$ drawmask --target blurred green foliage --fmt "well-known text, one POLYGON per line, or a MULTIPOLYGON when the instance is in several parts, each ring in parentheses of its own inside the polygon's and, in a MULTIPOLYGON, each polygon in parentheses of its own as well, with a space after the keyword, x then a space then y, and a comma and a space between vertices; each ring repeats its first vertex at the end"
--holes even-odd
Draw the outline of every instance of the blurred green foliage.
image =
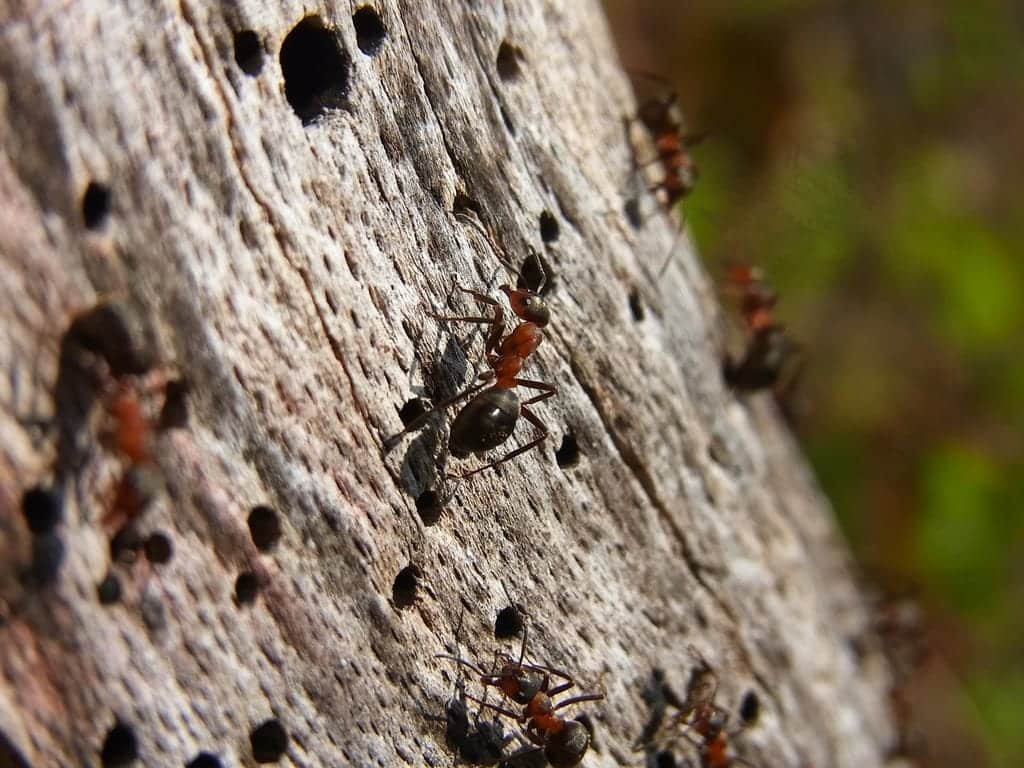
POLYGON ((990 745, 992 762, 979 751, 974 765, 1024 766, 1024 538, 1024 84, 1024 10, 1019 3, 984 0, 826 2, 770 0, 672 2, 605 0, 627 66, 664 72, 676 85, 693 130, 712 129, 712 137, 695 151, 702 172, 699 186, 682 210, 713 274, 728 262, 749 261, 763 266, 782 296, 778 313, 807 350, 808 366, 797 396, 798 432, 847 533, 867 569, 894 583, 915 582, 934 619, 930 637, 961 679, 958 729, 971 731, 962 749, 928 754, 928 765, 954 765, 977 744, 990 745))

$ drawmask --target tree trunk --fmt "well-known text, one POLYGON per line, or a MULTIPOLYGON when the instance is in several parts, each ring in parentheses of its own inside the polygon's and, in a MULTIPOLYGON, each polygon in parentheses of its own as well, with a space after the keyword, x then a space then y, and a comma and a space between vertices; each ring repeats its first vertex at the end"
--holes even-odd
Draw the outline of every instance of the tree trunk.
MULTIPOLYGON (((680 696, 702 656, 716 673, 718 705, 760 715, 733 741, 740 755, 759 766, 878 766, 894 737, 886 703, 889 675, 828 508, 767 397, 736 398, 721 381, 720 310, 692 249, 683 243, 664 279, 651 278, 675 239, 674 224, 644 197, 645 221, 634 228, 623 214, 632 158, 622 118, 637 108, 597 2, 381 1, 369 12, 341 2, 8 2, 0 40, 3 315, 0 483, 0 765, 184 765, 204 751, 228 765, 252 765, 259 755, 295 765, 451 765, 454 758, 487 763, 492 710, 459 725, 459 691, 482 697, 478 675, 434 654, 457 653, 490 666, 496 647, 518 654, 520 638, 495 639, 496 616, 514 600, 526 610, 528 658, 570 671, 581 690, 606 696, 559 712, 588 714, 595 739, 585 766, 637 765, 664 749, 695 760, 699 750, 658 720, 655 668, 680 696), (541 447, 461 483, 442 480, 484 463, 447 457, 453 407, 385 450, 385 439, 403 429, 398 409, 415 397, 449 398, 486 367, 481 330, 426 314, 479 314, 480 307, 454 284, 490 293, 514 277, 470 220, 476 218, 518 267, 531 247, 543 252, 554 276, 547 340, 525 366, 523 377, 557 385, 558 395, 532 407, 551 432, 541 447), (148 449, 127 449, 122 395, 156 423, 148 449), (161 481, 144 513, 124 496, 141 475, 161 481), (454 494, 438 517, 429 492, 454 494), (60 521, 45 520, 58 494, 60 521), (633 748, 646 729, 655 742, 633 748)), ((503 753, 526 749, 517 722, 499 717, 511 739, 503 753)), ((522 419, 507 446, 524 445, 539 430, 522 419)))

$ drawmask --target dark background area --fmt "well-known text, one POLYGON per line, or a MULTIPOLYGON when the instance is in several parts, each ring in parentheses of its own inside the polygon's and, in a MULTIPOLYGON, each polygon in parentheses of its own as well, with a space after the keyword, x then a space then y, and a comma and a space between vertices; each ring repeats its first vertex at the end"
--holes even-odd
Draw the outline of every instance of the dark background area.
POLYGON ((681 206, 710 272, 718 277, 727 263, 748 262, 762 267, 781 295, 777 314, 803 346, 803 373, 788 398, 803 443, 869 581, 889 595, 915 598, 924 609, 924 638, 933 653, 911 679, 912 732, 924 738, 921 762, 930 766, 1024 766, 1024 450, 1024 258, 1024 5, 998 2, 714 2, 604 0, 625 67, 664 74, 678 92, 689 130, 710 134, 694 151, 701 173, 698 188, 681 206))

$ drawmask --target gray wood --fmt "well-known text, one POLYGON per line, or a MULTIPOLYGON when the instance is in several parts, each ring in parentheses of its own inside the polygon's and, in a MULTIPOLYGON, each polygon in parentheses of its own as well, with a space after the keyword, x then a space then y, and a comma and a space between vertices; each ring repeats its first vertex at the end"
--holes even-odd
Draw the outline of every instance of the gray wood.
MULTIPOLYGON (((434 653, 458 652, 481 660, 519 641, 495 641, 492 626, 509 593, 529 610, 529 656, 572 671, 582 689, 605 691, 606 701, 585 705, 597 737, 586 766, 642 765, 632 746, 650 715, 641 693, 655 666, 684 690, 698 649, 719 673, 718 703, 735 712, 745 691, 758 693, 762 716, 735 743, 756 766, 878 766, 893 737, 884 699, 889 676, 826 502, 766 398, 736 399, 720 381, 722 316, 712 286, 686 243, 663 279, 652 276, 676 236, 668 218, 653 213, 638 231, 621 215, 631 159, 621 119, 636 106, 596 2, 379 2, 388 37, 375 57, 359 51, 348 2, 4 2, 0 38, 0 267, 2 274, 0 378, 0 730, 31 765, 98 765, 101 744, 117 717, 134 727, 143 765, 180 766, 205 749, 232 765, 252 765, 249 731, 276 716, 291 735, 285 765, 451 765, 442 719, 459 671, 434 653), (417 393, 444 396, 467 384, 482 358, 480 331, 431 320, 456 282, 491 291, 511 277, 474 229, 451 213, 464 194, 516 264, 532 246, 544 252, 558 273, 550 333, 523 375, 556 384, 560 394, 535 408, 552 432, 544 447, 461 485, 438 523, 423 525, 414 501, 441 473, 476 466, 475 459, 444 461, 449 412, 384 455, 381 441, 402 428, 396 409, 417 393), (100 605, 95 588, 111 565, 103 516, 124 463, 103 442, 103 397, 72 417, 57 408, 62 336, 75 316, 111 296, 135 306, 165 373, 190 381, 188 427, 158 432, 153 449, 165 487, 139 525, 171 534, 175 553, 169 565, 117 566, 125 593, 116 606, 100 605), (305 126, 286 100, 279 52, 287 34, 315 6, 352 64, 346 103, 305 126), (57 481, 65 490, 65 561, 53 587, 26 578, 33 544, 18 507, 25 488, 57 481), (245 519, 261 503, 280 513, 284 536, 270 554, 254 548, 245 519), (95 232, 84 227, 80 200, 90 179, 111 189, 110 218, 95 232), (234 60, 232 34, 257 30, 266 52, 259 75, 245 74, 234 60), (415 605, 401 610, 391 601, 394 579, 411 562, 422 573, 415 605), (234 578, 249 568, 267 581, 255 604, 236 606, 234 578), (574 467, 558 468, 553 452, 571 432, 582 454, 574 467), (502 41, 514 46, 518 74, 505 78, 496 64, 502 41), (542 244, 538 218, 547 210, 560 225, 557 241, 542 244), (634 292, 645 318, 630 316, 634 292)), ((143 396, 148 409, 160 408, 160 392, 143 396)))

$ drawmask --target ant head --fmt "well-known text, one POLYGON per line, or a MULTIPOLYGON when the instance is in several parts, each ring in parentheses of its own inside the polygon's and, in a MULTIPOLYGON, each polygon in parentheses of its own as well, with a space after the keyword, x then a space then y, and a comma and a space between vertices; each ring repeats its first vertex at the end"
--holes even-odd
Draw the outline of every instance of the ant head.
POLYGON ((560 731, 551 735, 545 740, 544 749, 544 754, 550 765, 560 768, 579 765, 590 746, 590 733, 584 724, 577 720, 568 720, 560 731))
POLYGON ((707 730, 707 736, 712 738, 717 736, 726 726, 729 718, 729 714, 721 708, 712 704, 706 716, 707 730))
POLYGON ((533 323, 540 327, 544 327, 550 322, 550 312, 545 300, 539 295, 531 291, 523 289, 514 289, 506 284, 500 288, 507 296, 513 312, 522 320, 533 323))

